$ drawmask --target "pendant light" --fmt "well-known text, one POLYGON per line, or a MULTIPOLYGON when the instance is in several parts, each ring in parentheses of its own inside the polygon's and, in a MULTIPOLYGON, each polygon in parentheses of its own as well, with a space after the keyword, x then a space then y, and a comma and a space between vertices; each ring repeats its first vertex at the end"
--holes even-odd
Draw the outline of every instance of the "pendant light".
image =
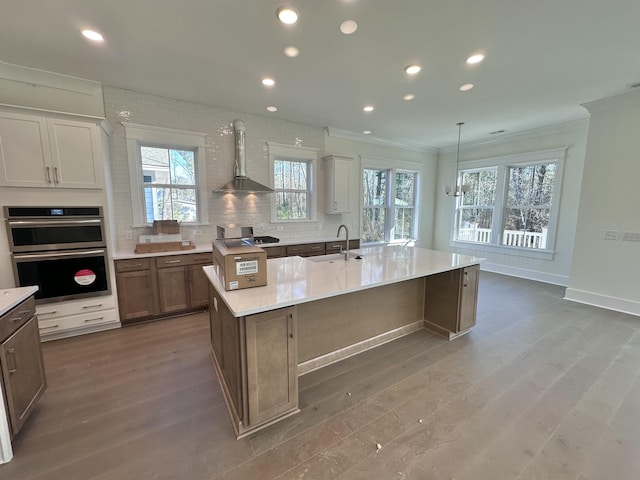
POLYGON ((453 187, 449 185, 445 185, 444 190, 445 194, 452 197, 457 197, 461 195, 461 194, 470 190, 469 185, 458 185, 459 181, 459 166, 460 148, 461 128, 464 122, 460 122, 456 124, 458 127, 458 134, 457 149, 456 164, 455 179, 453 187))

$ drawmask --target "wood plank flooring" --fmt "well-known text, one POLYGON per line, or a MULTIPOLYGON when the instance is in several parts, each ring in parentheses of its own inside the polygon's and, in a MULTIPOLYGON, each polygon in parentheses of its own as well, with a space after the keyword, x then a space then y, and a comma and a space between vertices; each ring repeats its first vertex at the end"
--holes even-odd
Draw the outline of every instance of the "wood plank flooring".
POLYGON ((561 300, 565 288, 481 272, 477 327, 468 335, 448 342, 423 330, 300 378, 300 413, 246 439, 235 441, 219 386, 209 358, 207 313, 177 318, 42 344, 49 388, 14 444, 14 460, 0 467, 0 479, 102 479, 261 479, 341 479, 606 480, 640 479, 640 318, 561 300))

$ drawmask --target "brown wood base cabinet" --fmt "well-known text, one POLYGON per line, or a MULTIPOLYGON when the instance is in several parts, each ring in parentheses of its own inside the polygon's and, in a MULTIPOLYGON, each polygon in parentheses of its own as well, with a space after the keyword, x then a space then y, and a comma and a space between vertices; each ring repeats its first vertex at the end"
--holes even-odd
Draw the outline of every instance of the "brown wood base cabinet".
POLYGON ((154 319, 168 315, 175 315, 208 308, 208 281, 202 270, 202 266, 212 264, 212 253, 194 254, 170 255, 157 257, 116 260, 116 278, 120 318, 123 325, 154 319))
POLYGON ((467 332, 476 324, 476 314, 479 274, 479 265, 475 265, 464 268, 449 271, 425 277, 425 302, 424 315, 426 328, 450 339, 454 338, 467 332))
POLYGON ((289 307, 237 318, 233 316, 214 288, 210 287, 210 314, 212 353, 213 362, 222 386, 237 437, 241 438, 299 411, 298 404, 297 347, 296 336, 296 307, 289 307))
POLYGON ((11 434, 13 437, 20 431, 38 400, 45 390, 47 385, 41 349, 37 318, 35 314, 35 299, 31 297, 0 317, 0 361, 1 373, 0 378, 3 384, 11 434))

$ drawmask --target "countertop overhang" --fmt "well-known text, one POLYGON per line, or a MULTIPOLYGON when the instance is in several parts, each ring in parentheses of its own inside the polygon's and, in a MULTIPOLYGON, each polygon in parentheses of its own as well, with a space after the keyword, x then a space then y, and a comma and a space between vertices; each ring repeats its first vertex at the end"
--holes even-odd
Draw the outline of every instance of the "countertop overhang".
POLYGON ((39 287, 37 286, 29 286, 25 287, 21 287, 5 289, 0 290, 0 316, 7 312, 38 291, 39 287))
POLYGON ((480 263, 481 258, 465 255, 398 245, 385 245, 359 249, 350 251, 362 256, 361 261, 356 259, 319 262, 307 258, 297 257, 274 258, 267 261, 267 285, 240 290, 226 291, 215 266, 203 266, 204 272, 234 316, 239 317, 290 306, 312 301, 422 277, 462 268, 480 263))

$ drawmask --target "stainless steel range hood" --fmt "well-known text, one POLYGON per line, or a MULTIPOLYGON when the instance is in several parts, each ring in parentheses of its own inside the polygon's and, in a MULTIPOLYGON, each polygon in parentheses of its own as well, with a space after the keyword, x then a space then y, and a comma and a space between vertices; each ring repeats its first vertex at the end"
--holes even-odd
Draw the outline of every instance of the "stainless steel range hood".
POLYGON ((271 188, 261 184, 249 178, 246 173, 246 133, 244 121, 236 119, 233 123, 235 139, 235 175, 233 180, 213 191, 215 192, 236 193, 234 192, 257 193, 266 193, 275 191, 271 188))

